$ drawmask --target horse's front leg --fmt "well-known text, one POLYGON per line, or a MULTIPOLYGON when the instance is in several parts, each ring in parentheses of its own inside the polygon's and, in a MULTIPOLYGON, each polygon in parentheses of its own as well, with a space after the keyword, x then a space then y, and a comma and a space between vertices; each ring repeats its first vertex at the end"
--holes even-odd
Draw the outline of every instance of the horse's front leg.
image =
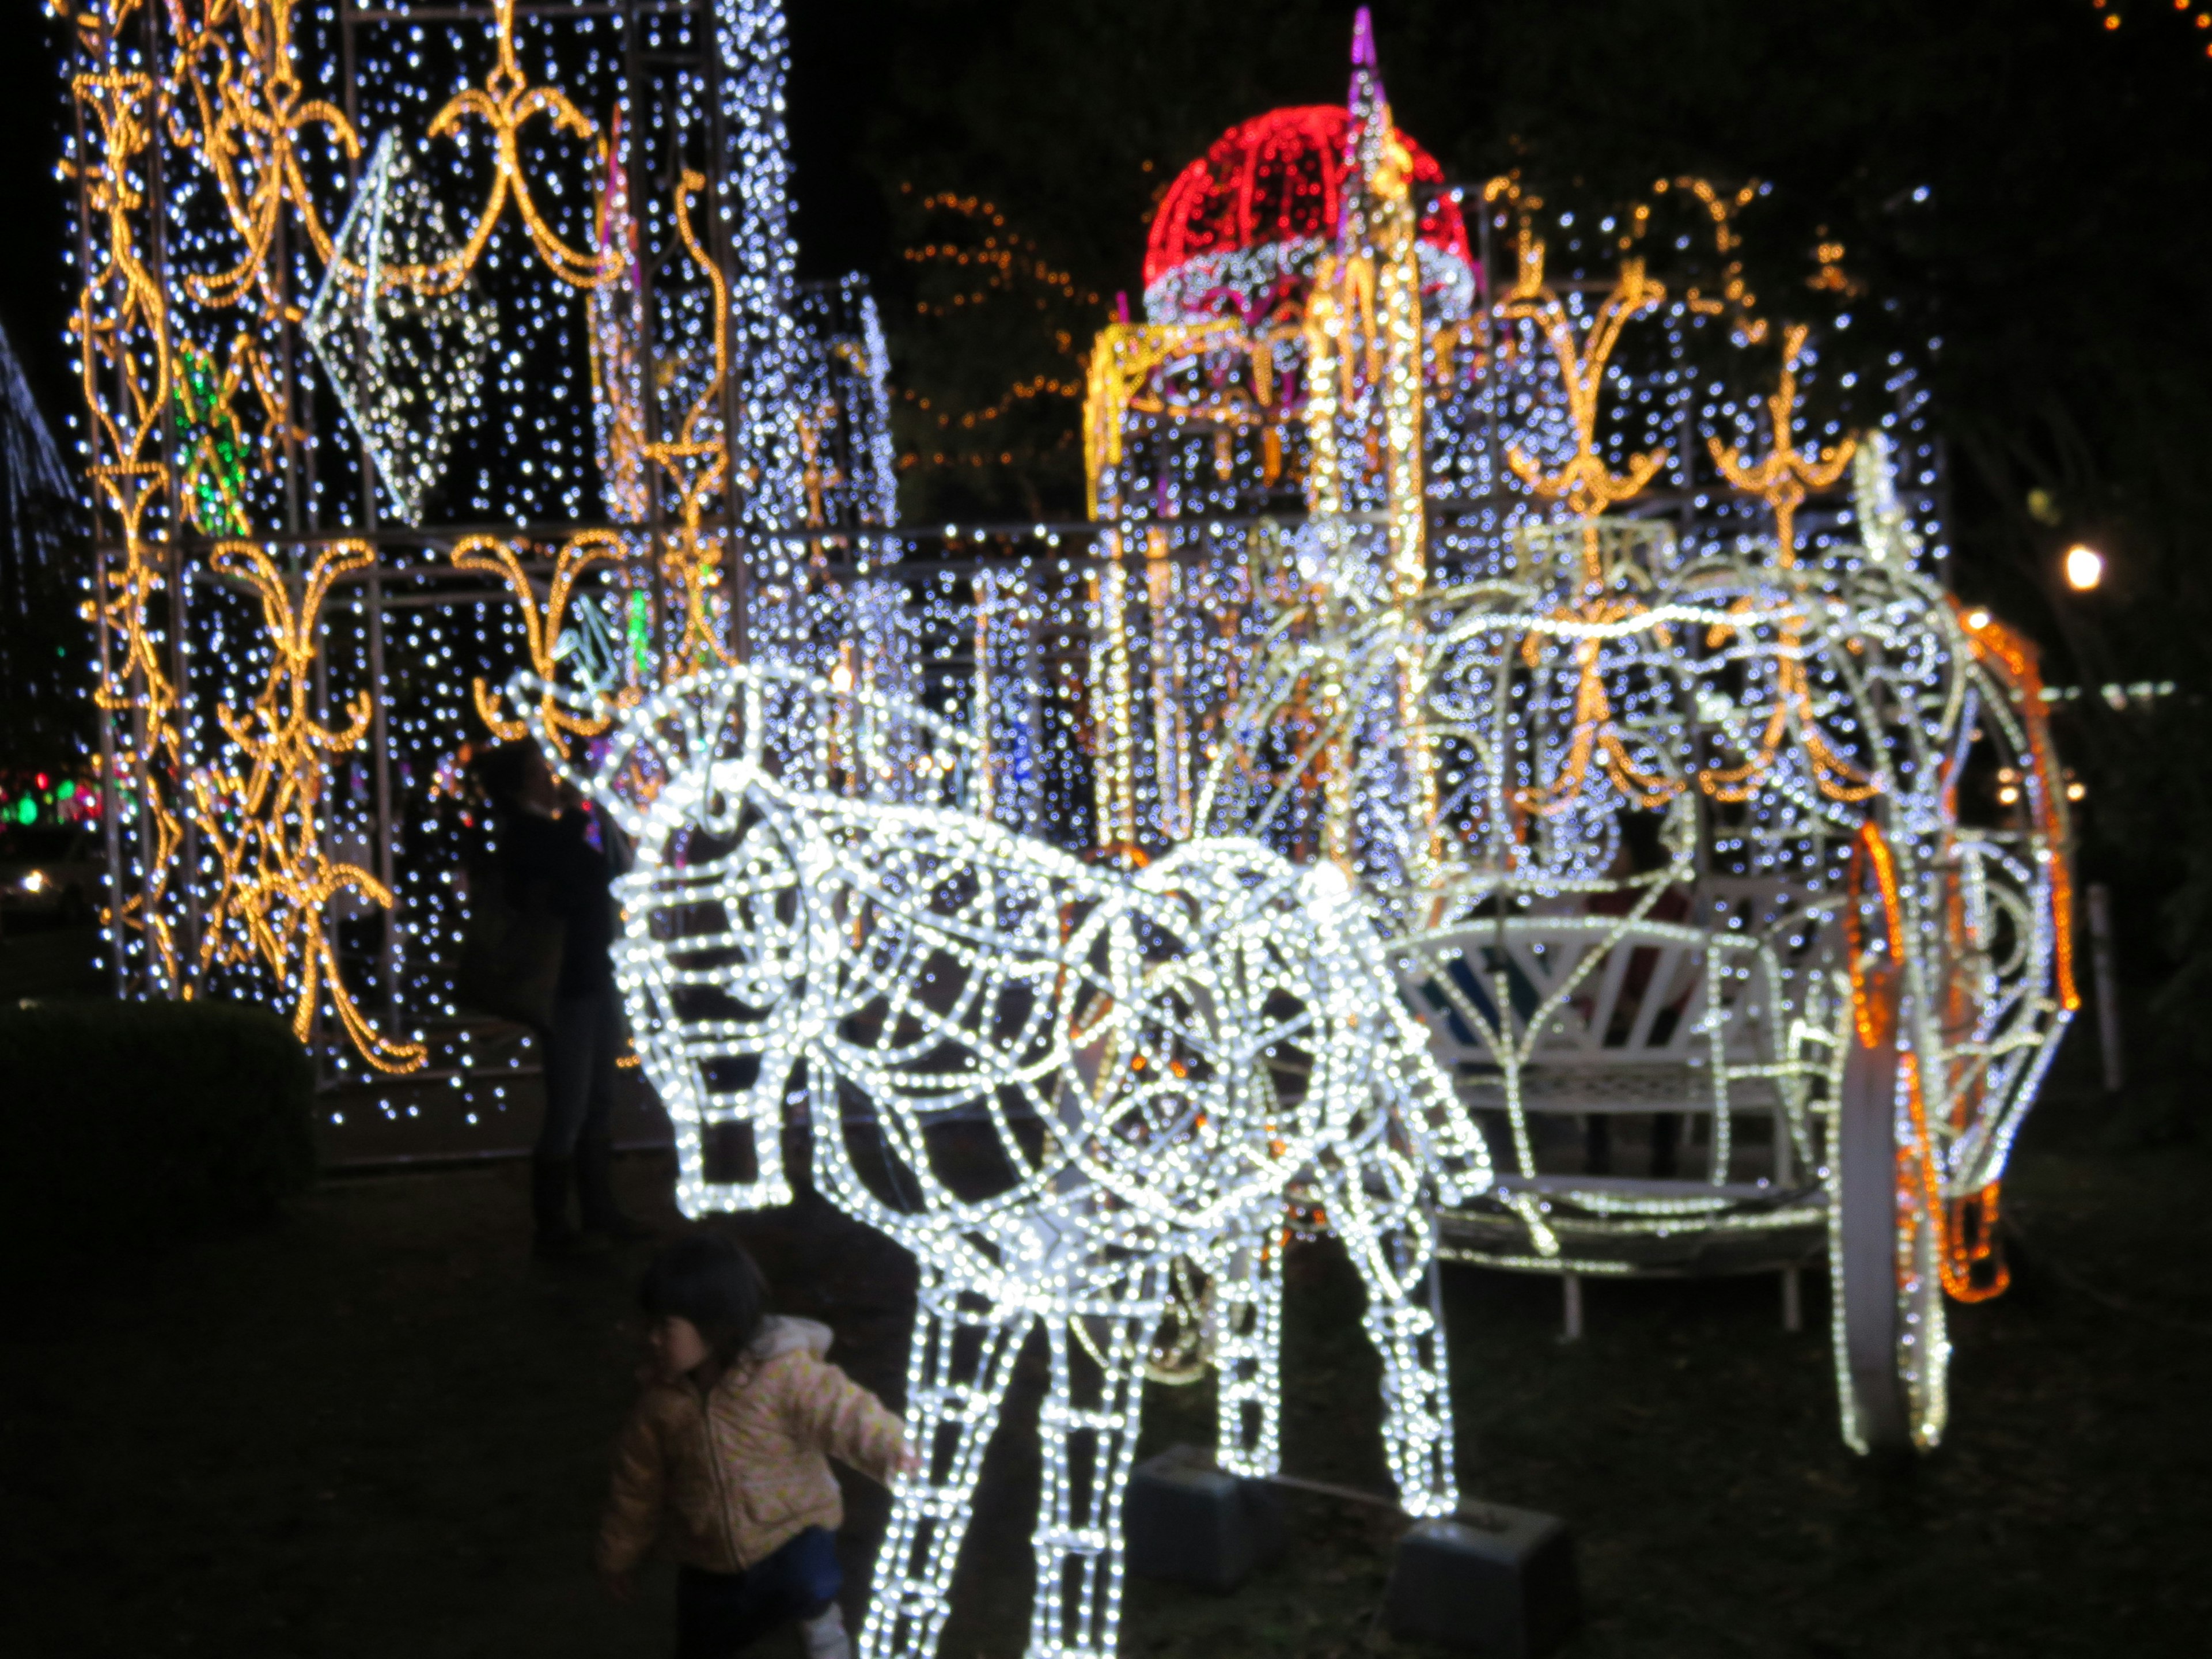
POLYGON ((1006 1393, 1013 1362, 1030 1325, 1028 1314, 1009 1314, 925 1271, 909 1358, 906 1424, 907 1444, 921 1465, 896 1482, 890 1520, 878 1559, 870 1607, 860 1639, 860 1659, 921 1659, 934 1652, 949 1609, 949 1589, 987 1444, 1006 1393))
POLYGON ((1034 1543, 1036 1575, 1029 1655, 1034 1659, 1063 1656, 1110 1659, 1115 1651, 1121 1588, 1121 1507, 1137 1440, 1146 1358, 1162 1316, 1166 1264, 1148 1264, 1118 1287, 1121 1294, 1102 1296, 1047 1326, 1051 1351, 1051 1389, 1042 1408, 1039 1432, 1043 1478, 1034 1543))
POLYGON ((1224 1472, 1246 1478, 1266 1479, 1279 1472, 1280 1326, 1282 1303, 1282 1231, 1279 1224, 1256 1230, 1206 1264, 1215 1282, 1212 1341, 1217 1377, 1218 1465, 1224 1472))
POLYGON ((1439 1319, 1430 1305, 1430 1274, 1434 1256, 1434 1223, 1421 1198, 1418 1170, 1397 1156, 1379 1151, 1357 1166, 1339 1169, 1327 1183, 1329 1222, 1360 1273, 1368 1295, 1363 1323, 1382 1362, 1384 1447, 1403 1510, 1416 1516, 1449 1515, 1457 1506, 1448 1354, 1439 1319))

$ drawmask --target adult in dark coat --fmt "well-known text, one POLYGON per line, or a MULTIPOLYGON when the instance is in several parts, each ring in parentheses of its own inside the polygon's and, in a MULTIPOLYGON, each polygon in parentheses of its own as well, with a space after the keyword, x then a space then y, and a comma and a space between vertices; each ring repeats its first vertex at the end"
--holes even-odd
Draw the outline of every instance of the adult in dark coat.
POLYGON ((647 1234, 617 1206, 611 1184, 611 1115, 624 1041, 622 1012, 609 951, 617 922, 611 890, 619 847, 612 824, 594 818, 555 779, 534 742, 519 741, 491 749, 477 762, 477 773, 495 811, 496 866, 509 905, 546 909, 560 920, 560 962, 550 1022, 542 1033, 546 1115, 533 1152, 532 1190, 537 1251, 548 1258, 572 1254, 582 1242, 568 1217, 568 1192, 574 1182, 583 1233, 621 1241, 647 1234))

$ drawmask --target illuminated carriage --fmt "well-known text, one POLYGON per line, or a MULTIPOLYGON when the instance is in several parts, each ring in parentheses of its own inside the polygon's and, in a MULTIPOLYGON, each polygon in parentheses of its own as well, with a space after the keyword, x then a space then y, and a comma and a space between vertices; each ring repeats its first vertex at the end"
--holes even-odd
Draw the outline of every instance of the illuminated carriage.
POLYGON ((2005 1156, 2072 1007, 2063 812, 2032 660, 2000 623, 1960 610, 1885 549, 1848 574, 1747 559, 1683 557, 1664 527, 1595 520, 1522 532, 1525 571, 1426 595, 1404 614, 1335 614, 1327 575, 1282 617, 1274 650, 1233 715, 1200 805, 1210 820, 1285 830, 1363 869, 1372 907, 1397 941, 1401 984, 1490 1139, 1499 1177, 1478 1203, 1440 1212, 1448 1255, 1495 1267, 1577 1275, 1786 1269, 1826 1252, 1833 1272, 1845 1431, 1855 1442, 1934 1441, 1942 1429, 1943 1293, 1973 1300, 2002 1287, 1990 1231, 2005 1156))
MULTIPOLYGON (((1855 1445, 1934 1443, 1945 1421, 1944 1295, 1972 1300, 2002 1289, 1995 1204, 2009 1146, 2073 1009, 2065 801, 2031 647, 1984 612, 1962 610, 1929 572, 1934 467, 1908 374, 1856 403, 1864 441, 1843 435, 1855 375, 1824 367, 1809 328, 1768 325, 1743 287, 1735 216, 1757 198, 1682 179, 1589 228, 1614 268, 1547 275, 1547 236, 1573 241, 1511 179, 1486 188, 1476 229, 1510 239, 1511 265, 1498 293, 1434 165, 1392 127, 1364 30, 1346 112, 1285 111, 1234 131, 1170 187, 1146 267, 1152 322, 1110 327, 1095 352, 1088 415, 1093 503, 1117 557, 1101 574, 1093 669, 1099 840, 1143 844, 1238 830, 1346 869, 1395 946, 1401 988, 1486 1133, 1500 1178, 1477 1200, 1439 1212, 1446 1254, 1489 1267, 1562 1274, 1575 1310, 1581 1275, 1783 1270, 1794 1315, 1796 1267, 1827 1256, 1844 1431, 1855 1445), (1707 238, 1674 295, 1650 274, 1669 210, 1707 238), (1822 379, 1831 443, 1800 443, 1805 386, 1822 379), (1764 397, 1736 380, 1760 346, 1781 378, 1764 397), (1810 500, 1844 483, 1848 508, 1810 500)), ((1827 246, 1810 285, 1846 327, 1856 289, 1827 246)))

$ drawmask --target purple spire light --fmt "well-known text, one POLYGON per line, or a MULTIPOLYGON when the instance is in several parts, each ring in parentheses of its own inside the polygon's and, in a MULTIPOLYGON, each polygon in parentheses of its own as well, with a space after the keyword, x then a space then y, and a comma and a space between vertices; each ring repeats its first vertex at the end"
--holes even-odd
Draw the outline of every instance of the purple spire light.
POLYGON ((1346 100, 1353 130, 1347 136, 1347 162, 1358 141, 1358 133, 1383 100, 1377 52, 1375 45, 1370 9, 1363 5, 1355 15, 1352 56, 1352 70, 1346 100))

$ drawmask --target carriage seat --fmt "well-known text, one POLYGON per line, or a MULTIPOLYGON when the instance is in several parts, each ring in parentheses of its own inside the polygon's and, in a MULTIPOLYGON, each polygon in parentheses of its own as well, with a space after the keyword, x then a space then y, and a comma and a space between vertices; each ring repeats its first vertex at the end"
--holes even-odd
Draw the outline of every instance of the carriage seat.
POLYGON ((1771 1109, 1782 1102, 1772 1076, 1758 1073, 1780 1060, 1778 986, 1773 963, 1754 937, 1676 922, 1629 921, 1619 915, 1504 915, 1408 939, 1400 981, 1411 1006, 1425 1024, 1437 1060, 1454 1076, 1468 1106, 1505 1108, 1510 1077, 1530 1113, 1644 1113, 1717 1107, 1723 1087, 1729 1109, 1771 1109))
MULTIPOLYGON (((1401 967, 1401 991, 1427 1027, 1433 1052, 1473 1113, 1523 1117, 1758 1113, 1774 1115, 1776 1146, 1787 1142, 1783 998, 1775 959, 1759 938, 1743 932, 1608 915, 1533 914, 1482 920, 1407 939, 1401 967)), ((1508 1184, 1554 1179, 1505 1158, 1508 1184)), ((1700 1187, 1734 1186, 1723 1167, 1700 1187)), ((1568 1171, 1565 1180, 1593 1188, 1599 1178, 1568 1171)), ((1679 1182, 1645 1183, 1679 1192, 1679 1182)))

